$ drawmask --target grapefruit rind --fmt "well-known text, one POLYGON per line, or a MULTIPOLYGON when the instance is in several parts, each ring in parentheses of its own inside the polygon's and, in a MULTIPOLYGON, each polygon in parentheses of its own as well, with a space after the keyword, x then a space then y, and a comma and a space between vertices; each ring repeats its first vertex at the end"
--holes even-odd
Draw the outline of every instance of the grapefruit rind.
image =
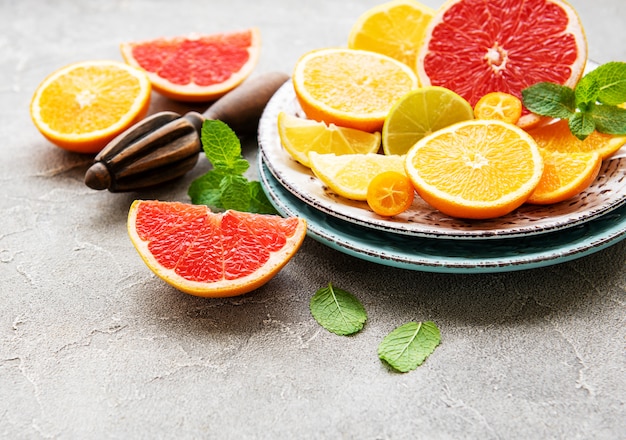
POLYGON ((249 57, 245 64, 237 71, 233 72, 229 78, 222 82, 206 86, 201 86, 192 82, 184 85, 175 84, 153 72, 144 69, 135 58, 133 54, 133 48, 139 45, 156 42, 160 40, 170 42, 198 39, 206 35, 193 34, 186 36, 182 36, 135 42, 125 42, 120 44, 120 51, 126 63, 139 68, 145 71, 155 91, 171 99, 186 102, 206 102, 218 99, 235 88, 248 78, 258 63, 260 57, 261 39, 259 28, 248 28, 251 36, 251 42, 247 50, 249 57))
MULTIPOLYGON (((189 294, 202 297, 228 297, 241 295, 252 291, 267 283, 273 277, 287 264, 303 243, 307 229, 306 219, 297 218, 298 224, 292 235, 288 237, 283 247, 277 251, 270 252, 269 259, 257 270, 247 275, 234 279, 223 279, 213 282, 200 282, 188 279, 178 274, 175 270, 164 267, 155 257, 149 248, 150 242, 141 238, 136 228, 137 217, 142 200, 135 200, 129 210, 127 228, 130 239, 145 264, 161 279, 176 289, 189 294)), ((208 215, 225 216, 229 211, 218 213, 211 213, 207 206, 206 211, 208 215)))

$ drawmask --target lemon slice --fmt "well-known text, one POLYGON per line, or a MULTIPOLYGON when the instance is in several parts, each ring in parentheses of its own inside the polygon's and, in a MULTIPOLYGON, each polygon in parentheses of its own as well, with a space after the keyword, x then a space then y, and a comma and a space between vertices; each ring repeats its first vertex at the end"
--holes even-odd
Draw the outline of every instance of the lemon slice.
POLYGON ((349 199, 363 201, 367 200, 367 192, 370 182, 378 175, 387 171, 395 171, 406 175, 404 168, 405 157, 398 155, 384 155, 371 153, 365 154, 349 154, 340 156, 333 154, 321 154, 310 151, 309 156, 312 170, 318 178, 337 194, 349 199))
POLYGON ((386 118, 383 126, 382 137, 383 150, 385 154, 405 154, 418 141, 427 135, 458 122, 474 119, 473 108, 464 98, 449 89, 437 86, 429 86, 416 89, 407 93, 394 104, 386 118))
POLYGON ((371 133, 349 128, 340 127, 333 124, 327 125, 322 122, 301 118, 281 112, 278 116, 278 131, 281 142, 286 151, 296 160, 305 166, 310 167, 308 153, 313 151, 321 154, 333 153, 338 155, 360 153, 375 153, 380 149, 380 132, 371 133))

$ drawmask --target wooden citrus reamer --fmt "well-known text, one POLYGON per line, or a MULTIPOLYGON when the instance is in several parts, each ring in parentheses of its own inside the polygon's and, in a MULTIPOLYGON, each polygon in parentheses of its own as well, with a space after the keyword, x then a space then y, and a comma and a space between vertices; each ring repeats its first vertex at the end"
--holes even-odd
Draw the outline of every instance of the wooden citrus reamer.
POLYGON ((237 135, 256 133, 260 117, 267 103, 280 86, 286 82, 288 75, 280 72, 270 72, 249 80, 215 102, 202 114, 195 112, 189 112, 182 116, 174 112, 165 111, 154 114, 134 125, 116 137, 95 157, 94 162, 86 172, 84 180, 87 186, 96 190, 107 189, 112 192, 134 191, 154 186, 182 176, 195 166, 202 148, 200 138, 200 133, 203 122, 207 119, 224 121, 237 135))

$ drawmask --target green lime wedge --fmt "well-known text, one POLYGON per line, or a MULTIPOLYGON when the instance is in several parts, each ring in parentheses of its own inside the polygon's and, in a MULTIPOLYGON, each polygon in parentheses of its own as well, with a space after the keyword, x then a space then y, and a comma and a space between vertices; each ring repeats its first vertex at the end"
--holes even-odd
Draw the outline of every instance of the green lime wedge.
POLYGON ((382 133, 382 140, 383 150, 386 155, 404 155, 418 141, 425 136, 455 123, 474 118, 472 107, 466 100, 456 93, 446 88, 437 86, 429 86, 412 90, 399 99, 391 109, 384 122, 382 133))

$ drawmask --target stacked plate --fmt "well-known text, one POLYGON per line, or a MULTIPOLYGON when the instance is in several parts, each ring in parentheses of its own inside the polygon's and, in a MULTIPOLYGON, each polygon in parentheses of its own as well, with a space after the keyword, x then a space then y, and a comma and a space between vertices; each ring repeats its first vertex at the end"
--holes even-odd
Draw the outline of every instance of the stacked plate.
POLYGON ((550 265, 570 260, 596 252, 618 242, 626 236, 626 159, 619 153, 605 162, 596 181, 585 191, 574 199, 550 206, 525 205, 506 216, 491 220, 469 221, 448 217, 428 205, 418 197, 410 209, 398 217, 384 218, 373 213, 364 202, 350 201, 333 193, 307 168, 296 162, 282 147, 277 129, 277 118, 280 111, 303 117, 290 81, 280 88, 267 105, 259 125, 259 177, 267 196, 278 211, 285 216, 299 216, 307 219, 309 236, 333 248, 360 258, 391 266, 423 271, 469 273, 510 271, 550 265))

